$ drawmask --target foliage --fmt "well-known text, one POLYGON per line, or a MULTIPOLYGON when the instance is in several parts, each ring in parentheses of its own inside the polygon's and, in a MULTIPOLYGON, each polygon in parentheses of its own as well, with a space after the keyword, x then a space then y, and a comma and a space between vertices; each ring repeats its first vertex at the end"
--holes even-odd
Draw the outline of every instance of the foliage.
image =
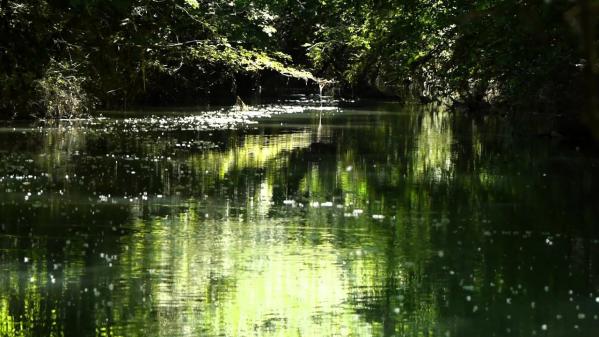
POLYGON ((14 0, 3 0, 0 4, 0 110, 6 115, 26 111, 39 92, 35 84, 47 74, 52 60, 78 65, 77 75, 94 81, 79 81, 84 91, 97 98, 105 106, 126 106, 130 104, 179 104, 216 96, 234 97, 238 90, 248 91, 247 85, 257 86, 264 73, 276 73, 306 80, 315 79, 307 69, 323 78, 338 80, 341 87, 366 95, 416 96, 426 101, 441 98, 477 109, 491 103, 519 109, 562 110, 583 99, 583 77, 590 84, 598 76, 591 65, 596 64, 597 27, 588 11, 599 12, 599 5, 591 0, 580 1, 590 9, 583 12, 581 5, 564 0, 540 1, 499 0, 412 0, 399 2, 392 0, 214 0, 70 0, 26 2, 14 0))
POLYGON ((0 14, 4 23, 0 28, 0 62, 3 68, 1 72, 0 93, 3 100, 0 109, 5 114, 26 114, 31 111, 31 102, 46 102, 35 106, 51 109, 41 114, 71 116, 62 103, 53 107, 45 103, 54 103, 75 93, 92 95, 106 106, 126 106, 130 104, 160 104, 192 102, 214 95, 227 94, 232 97, 236 90, 236 81, 239 76, 255 76, 264 71, 272 71, 287 76, 306 80, 313 78, 310 73, 291 66, 291 58, 279 51, 268 39, 277 31, 271 24, 275 17, 266 6, 258 7, 250 2, 170 0, 164 1, 146 0, 42 1, 32 4, 9 0, 3 1, 0 14), (57 74, 55 64, 77 64, 77 71, 57 74))
MULTIPOLYGON (((405 93, 405 89, 422 98, 447 97, 473 106, 483 102, 500 103, 522 108, 563 108, 559 103, 573 103, 580 99, 581 74, 583 66, 580 39, 565 18, 576 5, 566 1, 462 1, 458 0, 444 1, 417 0, 400 2, 389 1, 356 2, 352 4, 353 12, 347 16, 339 15, 322 27, 319 36, 309 48, 309 55, 320 73, 329 73, 341 77, 351 86, 371 86, 382 92, 396 95, 405 93)), ((346 12, 342 8, 348 1, 326 1, 333 12, 346 12)))
POLYGON ((34 82, 35 93, 38 100, 34 103, 35 107, 34 111, 40 116, 53 119, 60 118, 74 118, 88 113, 93 107, 93 100, 83 87, 84 83, 87 79, 76 74, 76 70, 70 64, 60 64, 54 61, 50 65, 43 78, 34 82))

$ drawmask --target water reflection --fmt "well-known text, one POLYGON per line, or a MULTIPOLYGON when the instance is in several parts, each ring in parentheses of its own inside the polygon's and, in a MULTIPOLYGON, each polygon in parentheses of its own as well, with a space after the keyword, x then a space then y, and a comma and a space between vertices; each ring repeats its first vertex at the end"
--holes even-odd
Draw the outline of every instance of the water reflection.
POLYGON ((200 336, 505 336, 587 336, 599 331, 597 204, 597 159, 542 140, 518 139, 507 125, 492 119, 473 121, 430 107, 381 105, 361 108, 305 110, 292 107, 293 114, 274 114, 284 108, 264 109, 269 118, 251 123, 260 113, 240 117, 218 112, 213 122, 194 124, 206 115, 108 119, 0 129, 0 336, 200 336))

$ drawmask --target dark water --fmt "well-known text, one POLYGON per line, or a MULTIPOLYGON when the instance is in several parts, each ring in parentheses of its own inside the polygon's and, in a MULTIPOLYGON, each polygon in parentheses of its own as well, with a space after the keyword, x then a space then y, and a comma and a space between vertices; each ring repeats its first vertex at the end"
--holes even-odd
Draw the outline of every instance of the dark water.
POLYGON ((536 336, 599 336, 599 160, 560 143, 521 135, 500 121, 485 119, 474 121, 420 106, 381 105, 368 108, 310 109, 283 107, 234 114, 174 112, 147 119, 131 114, 96 120, 38 125, 8 125, 0 128, 0 336, 536 336))

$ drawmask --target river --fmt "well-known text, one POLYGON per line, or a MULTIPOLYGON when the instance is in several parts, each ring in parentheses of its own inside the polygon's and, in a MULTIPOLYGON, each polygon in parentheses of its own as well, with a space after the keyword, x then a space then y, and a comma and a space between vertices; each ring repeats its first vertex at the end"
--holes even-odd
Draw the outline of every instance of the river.
POLYGON ((448 337, 503 336, 595 336, 599 330, 599 158, 561 142, 528 136, 499 118, 468 119, 436 107, 407 104, 314 104, 299 97, 294 101, 236 111, 217 109, 105 113, 103 118, 45 123, 4 123, 0 133, 0 336, 439 336, 448 337))

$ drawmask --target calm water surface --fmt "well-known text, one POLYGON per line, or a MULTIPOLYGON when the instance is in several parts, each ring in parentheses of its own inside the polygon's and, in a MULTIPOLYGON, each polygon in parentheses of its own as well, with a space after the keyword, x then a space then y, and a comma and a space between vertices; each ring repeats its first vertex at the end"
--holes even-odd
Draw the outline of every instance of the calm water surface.
POLYGON ((473 121, 433 108, 387 104, 367 107, 305 108, 298 106, 271 106, 243 113, 178 111, 148 115, 132 113, 85 121, 45 124, 4 124, 0 129, 0 336, 573 336, 599 336, 599 159, 559 143, 525 136, 492 118, 473 121))

